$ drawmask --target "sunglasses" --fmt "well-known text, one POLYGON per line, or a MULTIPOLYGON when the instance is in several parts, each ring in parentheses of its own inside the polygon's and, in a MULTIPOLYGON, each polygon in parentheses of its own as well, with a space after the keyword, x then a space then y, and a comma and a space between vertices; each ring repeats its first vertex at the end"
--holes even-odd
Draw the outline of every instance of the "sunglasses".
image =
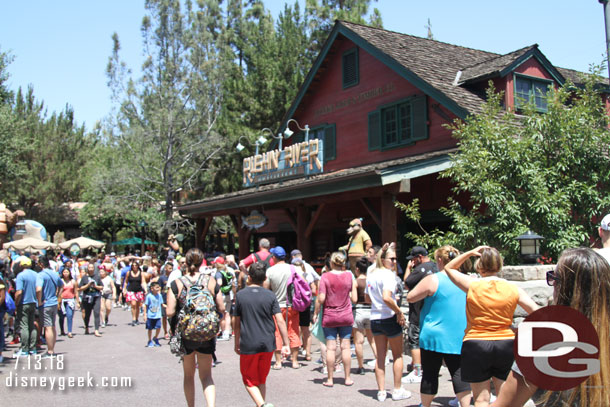
POLYGON ((553 286, 558 282, 561 280, 559 276, 558 277, 555 271, 557 270, 550 270, 552 271, 547 271, 546 275, 546 279, 547 283, 549 286, 553 286))
POLYGON ((393 262, 397 261, 397 258, 395 257, 391 257, 387 259, 391 261, 393 262))

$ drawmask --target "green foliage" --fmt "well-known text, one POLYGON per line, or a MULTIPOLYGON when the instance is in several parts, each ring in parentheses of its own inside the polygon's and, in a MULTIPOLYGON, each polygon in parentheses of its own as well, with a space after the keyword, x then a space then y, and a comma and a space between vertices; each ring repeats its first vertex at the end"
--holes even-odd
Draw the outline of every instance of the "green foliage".
POLYGON ((419 229, 420 233, 408 232, 405 235, 406 238, 412 241, 416 244, 431 249, 428 251, 432 252, 436 249, 446 244, 453 244, 451 232, 444 232, 436 228, 431 231, 427 231, 421 224, 421 214, 419 208, 419 199, 416 198, 408 204, 396 201, 395 203, 395 207, 402 211, 406 218, 415 223, 419 229))
MULTIPOLYGON (((501 107, 502 95, 496 92, 490 84, 487 94, 487 102, 481 114, 471 117, 465 122, 458 121, 450 127, 459 143, 459 151, 452 156, 453 166, 440 175, 452 180, 454 196, 442 211, 452 222, 451 231, 442 237, 435 232, 421 236, 408 236, 416 241, 437 240, 466 249, 482 244, 492 245, 501 250, 509 262, 517 261, 518 243, 514 238, 530 229, 546 238, 542 243, 542 253, 554 259, 565 248, 591 244, 596 237, 596 221, 610 210, 610 169, 608 117, 602 98, 596 86, 599 82, 594 75, 588 75, 582 88, 569 84, 548 93, 548 112, 540 115, 531 104, 519 116, 501 107)), ((405 212, 413 219, 413 210, 405 212)))

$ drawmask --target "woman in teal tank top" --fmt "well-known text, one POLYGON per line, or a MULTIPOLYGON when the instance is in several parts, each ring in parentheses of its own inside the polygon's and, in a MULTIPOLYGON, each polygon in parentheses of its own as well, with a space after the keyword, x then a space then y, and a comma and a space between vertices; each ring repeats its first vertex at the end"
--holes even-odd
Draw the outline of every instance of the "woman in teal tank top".
MULTIPOLYGON (((461 406, 465 407, 470 405, 471 397, 469 384, 461 381, 460 366, 460 358, 463 337, 466 326, 466 294, 453 284, 445 272, 442 271, 426 277, 407 295, 407 302, 412 303, 425 299, 420 318, 420 344, 422 360, 422 379, 420 387, 421 399, 423 407, 429 407, 438 390, 438 375, 444 360, 450 372, 454 391, 461 406)), ((434 256, 439 270, 443 270, 444 265, 460 253, 451 246, 444 246, 436 250, 434 256)))

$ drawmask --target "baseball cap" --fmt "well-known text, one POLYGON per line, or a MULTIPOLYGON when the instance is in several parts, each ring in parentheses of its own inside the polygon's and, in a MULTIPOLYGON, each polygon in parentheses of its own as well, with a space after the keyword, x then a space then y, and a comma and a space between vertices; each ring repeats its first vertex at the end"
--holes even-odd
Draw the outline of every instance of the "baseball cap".
POLYGON ((30 267, 32 266, 32 262, 30 258, 23 256, 21 256, 19 260, 19 264, 24 267, 30 267))
POLYGON ((271 254, 280 259, 284 259, 286 257, 286 253, 283 247, 279 246, 273 247, 270 251, 271 254))
POLYGON ((606 231, 610 231, 610 214, 607 214, 602 220, 600 225, 601 229, 606 231))
POLYGON ((294 257, 298 255, 302 255, 301 251, 297 249, 295 249, 291 251, 291 257, 294 257))
POLYGON ((116 253, 115 252, 111 252, 110 255, 110 257, 116 257, 116 253))
POLYGON ((292 265, 301 264, 303 263, 303 260, 299 258, 296 258, 296 257, 292 259, 291 262, 292 265))
POLYGON ((213 260, 213 264, 225 264, 225 259, 219 256, 217 257, 213 260))
POLYGON ((426 256, 428 255, 428 252, 424 247, 420 246, 414 246, 411 250, 409 255, 405 259, 410 260, 419 255, 426 256))

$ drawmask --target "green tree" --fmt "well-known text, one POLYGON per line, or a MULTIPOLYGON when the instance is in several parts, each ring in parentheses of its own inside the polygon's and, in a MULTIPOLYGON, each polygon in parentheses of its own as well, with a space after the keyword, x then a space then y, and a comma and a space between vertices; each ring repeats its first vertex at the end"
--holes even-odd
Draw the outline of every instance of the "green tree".
POLYGON ((211 158, 220 150, 221 140, 215 127, 222 102, 221 84, 223 79, 217 43, 220 37, 220 1, 199 0, 195 9, 190 1, 185 3, 184 11, 179 0, 149 0, 145 2, 146 14, 142 23, 143 46, 146 58, 142 68, 142 76, 136 81, 132 79, 119 57, 120 46, 117 34, 113 36, 114 47, 107 70, 113 94, 121 101, 114 126, 108 134, 122 158, 123 170, 116 182, 129 184, 130 194, 122 197, 147 208, 158 207, 160 201, 167 228, 175 227, 173 220, 173 197, 182 189, 194 189, 197 184, 205 181, 211 158))
MULTIPOLYGON (((471 117, 464 122, 458 121, 452 126, 453 134, 459 143, 459 151, 452 156, 453 166, 440 175, 452 180, 454 196, 469 199, 466 208, 455 199, 450 199, 448 207, 441 210, 452 222, 451 230, 444 235, 444 241, 465 249, 481 244, 488 244, 499 248, 512 262, 517 260, 518 242, 513 239, 530 229, 544 237, 542 252, 553 259, 565 248, 592 244, 597 237, 596 221, 610 210, 610 158, 608 148, 610 144, 609 119, 598 86, 599 78, 588 74, 583 87, 576 87, 569 83, 558 89, 548 91, 548 112, 538 113, 532 103, 518 116, 502 107, 502 95, 496 92, 491 85, 487 92, 487 102, 481 114, 471 117)), ((429 235, 423 234, 422 239, 438 238, 438 230, 429 235)))

